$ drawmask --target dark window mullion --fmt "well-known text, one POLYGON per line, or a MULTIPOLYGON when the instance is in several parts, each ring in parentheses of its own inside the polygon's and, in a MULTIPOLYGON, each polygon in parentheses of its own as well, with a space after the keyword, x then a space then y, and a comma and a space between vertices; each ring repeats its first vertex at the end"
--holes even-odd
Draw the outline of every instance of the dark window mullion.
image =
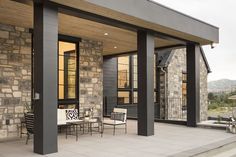
POLYGON ((130 75, 129 73, 130 77, 129 75, 130 79, 129 81, 130 83, 130 94, 129 92, 130 100, 130 104, 133 104, 133 55, 130 55, 129 59, 130 57, 129 61, 130 65, 129 64, 130 75))
POLYGON ((154 54, 155 60, 155 64, 154 62, 155 68, 154 66, 155 70, 155 75, 156 73, 155 82, 156 82, 154 91, 156 94, 155 100, 154 103, 159 102, 157 101, 158 99, 158 93, 159 95, 158 90, 158 84, 161 83, 157 80, 159 80, 158 77, 159 77, 158 74, 158 55, 156 54, 154 54))

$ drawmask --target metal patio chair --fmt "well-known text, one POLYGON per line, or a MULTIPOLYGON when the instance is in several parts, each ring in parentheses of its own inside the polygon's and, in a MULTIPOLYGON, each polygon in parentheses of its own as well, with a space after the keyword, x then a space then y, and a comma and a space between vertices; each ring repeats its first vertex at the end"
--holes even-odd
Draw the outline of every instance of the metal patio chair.
POLYGON ((27 133, 26 145, 27 143, 28 145, 28 140, 30 139, 30 135, 33 135, 34 133, 34 114, 32 113, 25 113, 25 122, 27 133))
POLYGON ((117 126, 119 126, 124 125, 125 127, 125 133, 127 133, 127 109, 119 108, 114 108, 112 114, 111 112, 111 116, 110 119, 107 119, 103 120, 103 124, 102 133, 104 132, 104 125, 108 125, 113 126, 113 135, 115 135, 116 127, 117 126))

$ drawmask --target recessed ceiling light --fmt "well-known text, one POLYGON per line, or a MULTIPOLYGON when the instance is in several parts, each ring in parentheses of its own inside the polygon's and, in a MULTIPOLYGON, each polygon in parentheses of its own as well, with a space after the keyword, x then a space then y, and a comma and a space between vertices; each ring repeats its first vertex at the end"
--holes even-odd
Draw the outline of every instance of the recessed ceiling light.
POLYGON ((108 33, 104 33, 105 37, 106 36, 110 35, 108 33))
POLYGON ((114 49, 117 49, 117 46, 114 46, 114 49))

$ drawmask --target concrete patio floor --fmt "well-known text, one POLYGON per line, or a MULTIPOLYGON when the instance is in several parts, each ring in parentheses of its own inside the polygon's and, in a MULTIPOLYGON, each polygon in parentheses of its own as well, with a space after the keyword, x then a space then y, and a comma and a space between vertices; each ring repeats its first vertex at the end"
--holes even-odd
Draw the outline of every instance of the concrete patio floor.
MULTIPOLYGON (((199 149, 213 145, 216 143, 224 143, 224 141, 232 141, 236 136, 233 134, 227 133, 223 130, 219 130, 200 128, 189 128, 185 126, 173 125, 171 124, 155 123, 155 135, 150 137, 144 137, 136 135, 136 131, 137 121, 131 120, 128 123, 128 134, 124 134, 124 129, 117 129, 117 134, 113 137, 111 128, 106 128, 103 137, 98 134, 93 134, 92 136, 88 135, 90 134, 80 135, 77 143, 74 136, 68 136, 68 139, 65 139, 65 134, 61 134, 58 136, 59 142, 59 152, 54 154, 47 155, 45 156, 52 157, 143 157, 182 156, 188 156, 188 151, 191 150, 191 153, 199 151, 199 149)), ((34 141, 30 140, 28 145, 25 145, 25 139, 23 139, 12 141, 0 143, 0 157, 33 157, 42 156, 33 153, 33 142, 34 141)))

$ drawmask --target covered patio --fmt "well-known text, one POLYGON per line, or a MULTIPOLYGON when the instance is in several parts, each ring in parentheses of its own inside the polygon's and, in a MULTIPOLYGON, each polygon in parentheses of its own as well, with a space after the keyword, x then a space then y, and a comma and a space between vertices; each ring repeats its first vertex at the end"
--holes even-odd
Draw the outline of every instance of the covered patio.
MULTIPOLYGON (((187 120, 185 124, 189 127, 196 127, 200 119, 200 58, 201 46, 218 43, 218 28, 163 6, 152 1, 144 1, 127 0, 126 4, 116 0, 106 2, 93 0, 81 1, 73 0, 69 1, 59 0, 29 0, 15 1, 0 0, 0 20, 13 30, 3 25, 0 33, 4 43, 2 47, 2 58, 8 60, 1 65, 2 71, 9 70, 4 74, 5 80, 11 80, 3 86, 1 100, 4 104, 2 110, 5 114, 5 103, 11 101, 15 103, 14 98, 18 98, 19 103, 9 110, 17 111, 17 116, 3 115, 4 131, 13 129, 7 126, 14 122, 14 129, 20 121, 12 121, 8 118, 22 117, 24 111, 15 110, 15 106, 22 106, 26 102, 32 102, 34 109, 34 152, 43 155, 58 152, 57 108, 72 105, 81 112, 87 107, 95 108, 100 111, 100 116, 103 117, 103 95, 105 91, 103 61, 104 56, 137 52, 138 82, 137 122, 131 121, 128 138, 124 136, 118 136, 111 139, 111 135, 104 135, 104 138, 98 138, 97 143, 89 148, 94 148, 95 155, 102 151, 97 150, 102 145, 108 152, 104 151, 108 156, 117 152, 110 152, 106 145, 117 142, 122 145, 131 141, 140 143, 129 153, 133 154, 138 147, 142 148, 147 143, 147 149, 152 157, 151 151, 155 150, 153 146, 162 147, 157 142, 163 138, 168 139, 168 131, 157 128, 157 122, 154 126, 154 74, 153 70, 154 60, 154 50, 178 46, 186 47, 187 69, 187 120), (73 43, 74 48, 61 52, 60 42, 69 42, 73 43), (69 63, 67 58, 75 58, 72 62, 73 70, 69 69, 69 64, 66 72, 64 63, 69 63), (19 65, 16 61, 20 63, 22 75, 16 77, 14 73, 19 65), (72 84, 68 83, 69 70, 73 71, 72 84), (21 78, 32 82, 29 86, 21 82, 21 78), (22 91, 18 92, 17 83, 18 80, 22 91), (68 75, 61 79, 61 73, 68 75), (140 137, 135 134, 142 136, 154 136, 152 137, 140 137), (26 65, 22 62, 27 60, 26 65), (25 73, 24 67, 28 68, 25 73), (13 60, 13 64, 9 60, 13 60), (101 145, 100 141, 104 141, 101 145)), ((76 155, 86 153, 86 145, 91 143, 90 136, 82 145, 82 139, 77 145, 84 149, 74 149, 74 145, 65 140, 63 136, 59 136, 59 152, 76 155)), ((185 136, 181 137, 182 126, 180 132, 170 140, 172 144, 176 141, 182 142, 185 136)), ((184 147, 173 146, 173 152, 177 153, 188 146, 183 143, 178 143, 184 147)), ((185 143, 192 149, 191 138, 185 143)), ((162 149, 160 154, 168 154, 168 149, 162 149)), ((33 148, 29 146, 22 146, 23 150, 33 148)), ((184 132, 194 131, 194 128, 190 128, 184 132)), ((162 125, 170 128, 177 126, 162 125)), ((196 136, 191 132, 190 138, 196 136)), ((10 143, 13 145, 22 141, 10 143)), ((127 147, 122 151, 128 152, 127 147)), ((198 146, 199 140, 194 144, 198 146)), ((209 141, 205 141, 207 145, 209 141)))
MULTIPOLYGON (((65 139, 65 134, 59 134, 58 139, 59 153, 48 155, 45 156, 52 157, 56 156, 59 157, 67 156, 74 157, 95 157, 93 156, 102 157, 141 157, 146 156, 150 157, 165 156, 180 156, 178 157, 191 156, 196 155, 200 153, 205 153, 216 148, 221 147, 235 141, 235 135, 231 134, 227 134, 224 130, 219 130, 200 128, 189 128, 185 126, 181 126, 177 125, 160 123, 155 123, 155 135, 148 137, 138 136, 136 135, 137 129, 137 121, 131 119, 128 123, 128 134, 124 134, 123 129, 117 130, 116 136, 112 136, 112 129, 106 129, 103 138, 98 134, 94 134, 91 136, 88 134, 79 136, 79 141, 76 142, 75 137, 72 136, 68 136, 68 139, 65 139)), ((15 157, 42 156, 33 153, 32 150, 33 145, 33 141, 31 140, 28 145, 25 145, 25 139, 0 143, 0 157, 15 157)))

